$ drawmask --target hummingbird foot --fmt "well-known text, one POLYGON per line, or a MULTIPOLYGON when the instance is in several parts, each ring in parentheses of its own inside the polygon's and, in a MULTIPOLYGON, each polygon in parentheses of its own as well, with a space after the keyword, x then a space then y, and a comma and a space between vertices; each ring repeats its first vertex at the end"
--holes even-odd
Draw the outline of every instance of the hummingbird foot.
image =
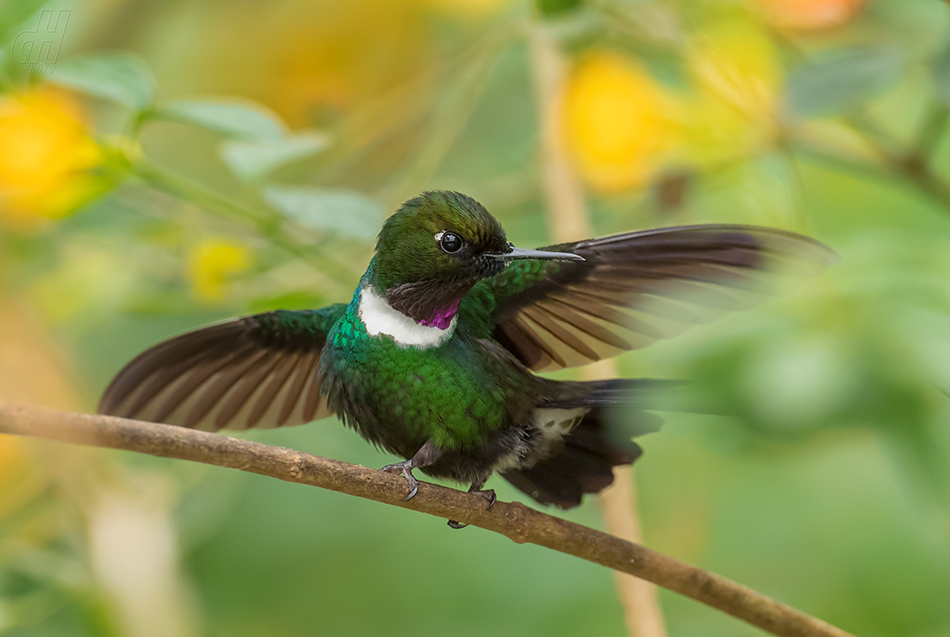
POLYGON ((484 498, 487 502, 487 506, 486 509, 490 509, 494 505, 496 501, 496 494, 493 489, 489 489, 483 490, 479 488, 477 489, 471 489, 470 487, 469 493, 472 493, 484 498))
MULTIPOLYGON (((492 489, 483 490, 480 485, 473 484, 469 489, 468 493, 474 494, 483 498, 488 502, 486 510, 491 508, 496 503, 496 492, 492 489)), ((465 528, 468 524, 458 522, 454 520, 448 520, 447 524, 450 528, 457 529, 465 528)))
POLYGON ((433 442, 427 441, 416 453, 412 458, 401 462, 385 466, 380 471, 400 474, 409 482, 410 492, 402 501, 407 501, 413 498, 417 494, 419 486, 419 482, 412 473, 412 469, 429 466, 438 460, 442 453, 441 449, 436 446, 433 442))
POLYGON ((410 491, 407 496, 403 498, 403 502, 411 499, 417 494, 419 486, 419 482, 412 473, 412 469, 416 466, 412 459, 405 461, 385 466, 380 471, 391 473, 397 473, 403 476, 407 481, 409 485, 410 491))

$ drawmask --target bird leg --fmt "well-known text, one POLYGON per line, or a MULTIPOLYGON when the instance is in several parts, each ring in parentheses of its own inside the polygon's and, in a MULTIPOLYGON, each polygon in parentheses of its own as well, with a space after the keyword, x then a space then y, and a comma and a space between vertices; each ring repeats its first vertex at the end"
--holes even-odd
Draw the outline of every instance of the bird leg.
POLYGON ((407 481, 410 488, 410 493, 402 501, 407 501, 413 498, 417 494, 419 482, 412 473, 412 469, 428 466, 436 462, 441 455, 441 450, 429 440, 421 447, 411 459, 385 466, 380 470, 390 473, 397 473, 403 476, 407 481))
MULTIPOLYGON (((468 493, 474 494, 484 498, 488 503, 486 509, 490 509, 496 501, 496 495, 493 489, 484 490, 480 488, 484 485, 485 480, 480 481, 482 482, 473 483, 468 490, 468 493)), ((455 529, 461 529, 469 525, 467 524, 460 523, 454 520, 448 520, 448 527, 455 529)))

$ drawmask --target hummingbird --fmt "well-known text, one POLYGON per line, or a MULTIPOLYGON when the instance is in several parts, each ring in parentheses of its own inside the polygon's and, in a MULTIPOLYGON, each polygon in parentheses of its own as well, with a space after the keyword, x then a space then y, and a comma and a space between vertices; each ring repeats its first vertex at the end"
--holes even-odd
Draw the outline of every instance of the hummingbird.
POLYGON ((104 392, 98 412, 207 430, 269 428, 304 424, 334 414, 369 442, 404 460, 382 468, 406 477, 411 499, 419 485, 414 471, 465 484, 492 504, 496 494, 483 486, 496 473, 537 502, 569 509, 612 483, 614 466, 632 464, 643 452, 633 437, 657 430, 661 418, 648 411, 645 397, 664 382, 649 379, 557 380, 538 373, 587 364, 676 335, 692 326, 749 306, 772 273, 790 269, 811 276, 833 262, 835 253, 818 241, 788 231, 744 225, 693 225, 643 230, 530 250, 513 247, 499 222, 478 201, 457 192, 429 191, 404 203, 382 226, 372 259, 350 302, 309 310, 276 310, 214 324, 164 341, 143 352, 122 369, 104 392))

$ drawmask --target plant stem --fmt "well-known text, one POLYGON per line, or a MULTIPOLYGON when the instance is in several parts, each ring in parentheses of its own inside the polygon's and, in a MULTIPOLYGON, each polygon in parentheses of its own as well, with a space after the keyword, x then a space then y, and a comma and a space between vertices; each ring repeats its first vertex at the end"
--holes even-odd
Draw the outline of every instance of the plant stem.
POLYGON ((826 147, 802 140, 791 140, 790 147, 796 153, 863 176, 870 179, 895 181, 911 186, 917 191, 950 212, 950 184, 934 172, 924 156, 914 151, 902 149, 894 150, 878 143, 874 138, 868 139, 880 157, 880 162, 872 162, 826 147))
POLYGON ((932 164, 933 158, 943 138, 950 116, 950 107, 942 103, 934 103, 930 107, 922 120, 918 129, 915 148, 917 152, 928 164, 932 164))
MULTIPOLYGON (((540 130, 543 183, 549 230, 554 244, 587 238, 592 235, 583 188, 571 164, 565 141, 559 127, 562 88, 566 78, 566 63, 550 33, 539 22, 529 26, 529 40, 540 130)), ((656 589, 643 581, 617 573, 618 591, 630 637, 666 637, 666 629, 656 589)), ((633 468, 619 467, 614 470, 614 485, 603 493, 600 498, 608 531, 630 542, 640 541, 640 521, 636 503, 633 468)), ((583 379, 617 377, 616 363, 611 360, 601 360, 580 370, 583 379)))
POLYGON ((240 222, 252 224, 263 237, 286 252, 310 264, 316 269, 326 274, 326 278, 342 289, 351 290, 358 276, 354 270, 332 258, 315 245, 303 246, 286 230, 282 216, 268 209, 259 209, 246 206, 191 180, 156 167, 146 162, 134 162, 130 171, 152 187, 195 204, 209 211, 240 222))

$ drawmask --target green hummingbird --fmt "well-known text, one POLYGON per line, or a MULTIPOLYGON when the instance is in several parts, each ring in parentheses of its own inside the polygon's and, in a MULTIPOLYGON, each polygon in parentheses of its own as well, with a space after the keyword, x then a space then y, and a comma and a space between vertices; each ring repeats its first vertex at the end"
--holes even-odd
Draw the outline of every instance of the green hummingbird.
POLYGON ((383 224, 373 257, 351 301, 314 310, 278 310, 214 324, 155 345, 130 362, 109 385, 98 408, 103 413, 210 430, 264 428, 299 425, 334 414, 365 439, 405 460, 383 468, 403 475, 409 483, 409 500, 419 488, 413 470, 463 483, 493 503, 495 491, 482 488, 495 472, 538 502, 568 508, 579 505, 584 494, 599 492, 613 482, 613 466, 630 464, 643 453, 631 437, 657 429, 659 417, 644 411, 643 397, 662 380, 622 379, 583 382, 556 380, 534 373, 582 365, 666 338, 749 304, 769 273, 792 267, 811 275, 833 261, 834 253, 818 241, 786 231, 742 225, 693 225, 632 232, 532 250, 514 248, 498 221, 477 201, 457 192, 431 191, 408 201, 383 224), (623 418, 608 417, 615 408, 624 408, 623 418))

